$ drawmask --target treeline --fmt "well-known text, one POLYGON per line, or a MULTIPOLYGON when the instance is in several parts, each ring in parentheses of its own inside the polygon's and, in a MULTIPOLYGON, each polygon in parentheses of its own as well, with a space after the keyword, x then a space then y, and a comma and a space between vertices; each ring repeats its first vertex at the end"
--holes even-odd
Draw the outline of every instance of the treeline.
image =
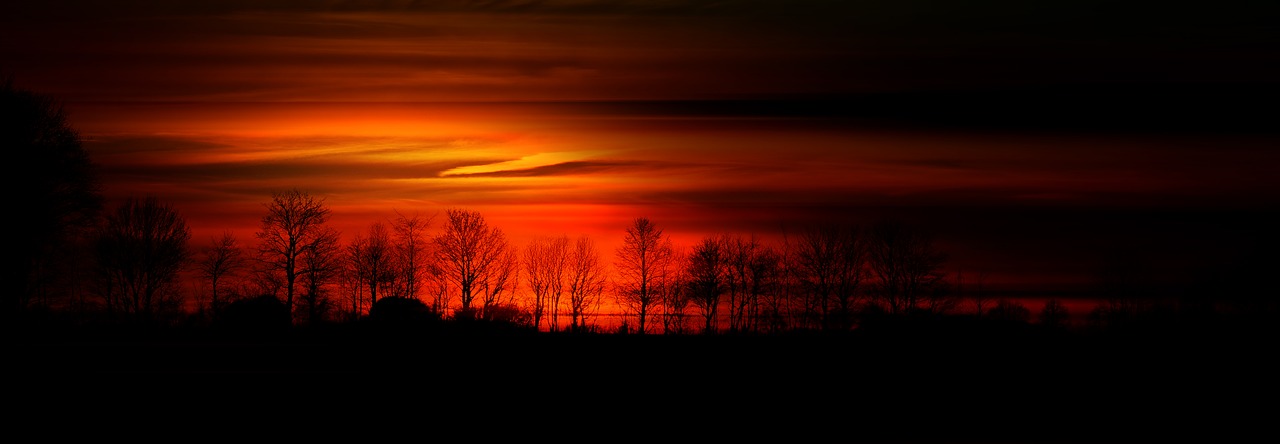
POLYGON ((400 322, 479 321, 532 331, 659 334, 776 334, 802 331, 843 332, 910 319, 967 318, 993 325, 1034 325, 1042 331, 1092 327, 1114 328, 1188 321, 1208 325, 1220 307, 1169 298, 1138 298, 1137 289, 1110 288, 1111 296, 1089 313, 1072 314, 1061 300, 1049 300, 1036 312, 1011 299, 984 298, 980 291, 963 294, 960 280, 946 278, 946 255, 927 232, 891 219, 868 224, 814 223, 773 242, 740 232, 709 235, 688 246, 677 246, 655 221, 638 216, 621 232, 622 244, 613 251, 601 251, 591 236, 546 235, 518 246, 477 211, 454 208, 437 215, 402 214, 375 222, 343 243, 341 233, 328 225, 331 210, 321 198, 296 188, 272 194, 251 243, 226 232, 203 243, 193 241, 183 216, 155 197, 128 199, 83 232, 56 258, 74 266, 35 285, 18 310, 26 313, 58 311, 86 322, 190 326, 274 322, 281 326, 308 326, 366 322, 376 314, 400 322))
POLYGON ((601 332, 597 319, 606 311, 626 317, 608 330, 642 333, 778 332, 792 330, 849 330, 857 324, 857 316, 875 310, 888 314, 947 313, 959 302, 948 294, 942 270, 945 257, 924 233, 890 221, 863 229, 850 225, 828 224, 809 227, 781 245, 771 245, 752 236, 736 234, 709 235, 691 247, 678 248, 656 223, 641 216, 625 229, 622 245, 615 251, 602 253, 591 236, 542 236, 518 246, 476 211, 450 208, 433 231, 434 216, 401 215, 374 223, 343 244, 340 233, 327 224, 332 211, 316 196, 294 189, 273 194, 251 244, 227 232, 202 245, 191 242, 191 230, 175 208, 154 197, 128 199, 67 245, 65 260, 80 262, 64 270, 68 279, 48 279, 20 303, 19 311, 58 309, 91 314, 108 321, 155 323, 212 323, 242 300, 278 299, 292 324, 351 322, 366 317, 381 299, 415 300, 437 319, 494 321, 546 331, 601 332), (187 301, 186 271, 202 285, 187 301))
MULTIPOLYGON (((832 221, 799 228, 781 241, 766 241, 750 234, 728 233, 707 236, 688 246, 675 246, 658 222, 640 216, 619 231, 623 242, 615 251, 602 251, 590 236, 546 235, 518 246, 476 211, 452 207, 441 214, 394 214, 347 238, 329 225, 331 211, 322 198, 296 188, 271 194, 253 240, 238 239, 230 231, 204 242, 191 240, 191 229, 175 208, 153 196, 131 197, 115 208, 105 209, 93 165, 55 101, 4 83, 4 141, 18 156, 18 164, 40 173, 10 187, 20 189, 10 221, 17 225, 12 257, 17 261, 5 273, 7 319, 21 321, 55 316, 83 323, 209 326, 229 317, 275 319, 288 326, 360 322, 381 306, 443 321, 482 321, 538 331, 661 334, 719 333, 768 334, 801 331, 846 332, 890 319, 954 317, 965 298, 973 302, 975 318, 1065 330, 1073 316, 1061 301, 1049 300, 1037 314, 1011 299, 983 300, 981 292, 964 296, 959 279, 946 279, 946 255, 925 230, 890 220, 861 225, 832 221), (604 323, 605 315, 616 315, 623 321, 604 323)), ((1103 305, 1083 317, 1095 326, 1133 325, 1153 319, 1203 322, 1221 312, 1274 313, 1276 301, 1266 298, 1177 300, 1160 295, 1137 297, 1134 290, 1112 285, 1103 305)))

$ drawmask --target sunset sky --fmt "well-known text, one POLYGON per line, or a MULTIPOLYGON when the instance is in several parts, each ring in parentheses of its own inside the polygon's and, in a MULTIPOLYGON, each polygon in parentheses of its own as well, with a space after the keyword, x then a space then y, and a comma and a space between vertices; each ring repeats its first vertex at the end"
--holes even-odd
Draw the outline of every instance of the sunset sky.
POLYGON ((50 1, 0 5, 0 71, 20 86, 59 98, 103 173, 104 191, 112 203, 129 196, 154 195, 172 204, 186 217, 198 244, 227 229, 250 242, 272 191, 297 187, 324 198, 333 211, 333 225, 349 237, 396 213, 438 215, 448 208, 476 209, 520 244, 539 234, 591 235, 609 259, 632 218, 647 216, 685 246, 706 234, 725 231, 773 237, 818 221, 899 219, 925 226, 951 256, 950 267, 1017 295, 1070 294, 1086 285, 1106 263, 1142 264, 1153 276, 1181 278, 1246 257, 1270 235, 1280 197, 1280 134, 1275 104, 1280 76, 1280 19, 1271 1, 1119 6, 1105 1, 433 1, 50 1))

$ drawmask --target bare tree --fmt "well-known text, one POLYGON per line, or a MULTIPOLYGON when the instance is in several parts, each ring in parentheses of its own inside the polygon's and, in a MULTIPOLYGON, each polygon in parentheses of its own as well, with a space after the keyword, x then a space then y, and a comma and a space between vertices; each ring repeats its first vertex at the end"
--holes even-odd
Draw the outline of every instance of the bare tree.
MULTIPOLYGON (((985 270, 980 270, 976 279, 975 285, 973 289, 973 298, 975 309, 975 317, 982 318, 989 300, 985 299, 984 286, 986 274, 985 270)), ((963 274, 958 274, 957 279, 957 288, 963 284, 963 274)))
POLYGON ((605 289, 607 280, 605 268, 601 262, 599 252, 594 243, 588 236, 583 235, 577 239, 568 256, 568 267, 569 294, 568 303, 570 314, 570 331, 582 331, 586 329, 588 318, 598 305, 605 289))
POLYGON ((686 268, 688 276, 688 287, 690 299, 699 309, 704 319, 703 333, 713 333, 717 327, 716 320, 721 297, 726 288, 725 271, 724 245, 717 237, 706 237, 696 245, 690 254, 686 263, 686 268))
MULTIPOLYGON (((519 284, 519 272, 520 268, 519 257, 515 247, 503 242, 497 261, 481 277, 477 287, 480 291, 479 295, 481 299, 481 315, 483 319, 493 320, 514 315, 523 316, 522 310, 514 304, 515 290, 519 284)), ((530 320, 521 320, 527 325, 530 320)))
POLYGON ((640 334, 646 333, 646 322, 651 313, 661 301, 661 291, 654 286, 660 285, 660 277, 664 275, 672 260, 673 250, 670 240, 660 229, 647 218, 642 217, 634 220, 633 224, 627 228, 623 245, 616 250, 617 258, 615 265, 618 270, 619 281, 616 295, 618 303, 637 317, 637 329, 640 334))
POLYGON ((757 239, 753 236, 748 238, 740 235, 725 234, 720 238, 724 271, 723 276, 725 287, 726 307, 729 311, 728 315, 729 323, 728 328, 732 333, 741 330, 745 324, 747 311, 750 300, 748 293, 751 286, 751 261, 759 245, 757 239))
POLYGON ((392 224, 396 235, 395 249, 399 266, 398 289, 397 293, 401 296, 418 300, 424 284, 424 280, 429 276, 427 272, 431 256, 430 243, 426 237, 425 233, 434 217, 424 217, 416 214, 410 217, 397 212, 397 216, 392 224))
POLYGON ((804 291, 800 281, 801 271, 796 259, 798 246, 791 236, 784 236, 782 243, 777 252, 778 273, 775 292, 762 303, 765 318, 766 329, 770 331, 783 331, 797 328, 797 313, 803 313, 803 303, 797 302, 806 299, 803 295, 804 291))
POLYGON ((324 320, 327 314, 333 310, 335 304, 329 294, 329 285, 339 278, 342 271, 342 265, 340 259, 339 232, 331 228, 324 228, 317 237, 302 250, 300 261, 303 268, 302 279, 305 288, 301 298, 302 304, 302 311, 306 316, 306 322, 315 323, 324 320))
POLYGON ((188 243, 190 231, 185 221, 171 206, 162 203, 155 197, 140 199, 129 198, 114 212, 108 215, 97 237, 95 250, 102 278, 108 283, 101 288, 108 289, 103 295, 109 310, 118 311, 141 321, 151 321, 164 304, 177 302, 178 294, 173 287, 178 275, 189 259, 188 243))
POLYGON ((533 295, 532 313, 534 325, 539 328, 544 317, 548 317, 548 331, 558 331, 558 315, 560 298, 563 291, 569 256, 569 238, 564 235, 555 237, 541 237, 533 239, 526 247, 523 257, 527 284, 533 295))
POLYGON ((371 308, 377 302, 379 290, 388 290, 396 274, 395 253, 390 234, 383 222, 374 222, 370 226, 366 237, 356 236, 354 242, 357 253, 353 258, 357 263, 356 267, 364 288, 369 292, 369 304, 371 308))
POLYGON ((243 251, 233 233, 225 230, 220 237, 212 237, 212 243, 204 248, 202 257, 197 265, 198 270, 202 277, 208 280, 210 284, 211 297, 209 307, 211 315, 216 317, 229 301, 221 291, 223 286, 227 285, 226 280, 234 277, 244 269, 246 265, 243 251))
POLYGON ((876 224, 871 230, 868 245, 869 263, 878 285, 877 297, 887 308, 890 314, 899 314, 918 309, 937 311, 948 308, 940 296, 943 275, 941 268, 947 256, 935 247, 930 236, 923 232, 899 222, 887 221, 876 224))
POLYGON ((817 320, 817 325, 824 329, 847 329, 851 326, 852 314, 858 291, 866 272, 865 268, 866 248, 861 232, 856 226, 826 224, 810 227, 801 233, 795 252, 795 272, 802 287, 808 296, 804 311, 817 320))
POLYGON ((9 258, 0 277, 0 287, 4 288, 0 311, 5 317, 20 315, 33 304, 48 304, 53 297, 74 292, 74 288, 66 288, 76 270, 88 268, 82 265, 92 256, 75 254, 94 231, 103 206, 97 169, 82 146, 79 134, 70 125, 61 105, 51 97, 13 86, 12 78, 0 79, 0 145, 5 149, 10 180, 21 180, 16 184, 21 190, 9 193, 6 213, 14 216, 5 218, 7 230, 21 235, 11 236, 5 250, 9 258))
POLYGON ((457 209, 451 209, 446 212, 447 220, 442 233, 436 236, 434 240, 443 276, 459 287, 460 307, 459 311, 455 316, 473 317, 472 304, 479 291, 492 294, 495 286, 502 288, 495 282, 504 274, 497 270, 508 256, 508 244, 505 234, 498 228, 489 226, 478 211, 457 209))
POLYGON ((1069 312, 1065 305, 1056 299, 1049 299, 1043 306, 1038 319, 1040 324, 1046 327, 1057 328, 1062 328, 1067 326, 1069 317, 1069 312))
POLYGON ((692 327, 688 325, 688 317, 687 308, 691 305, 689 275, 683 261, 687 261, 687 256, 681 253, 673 253, 673 259, 670 271, 659 274, 655 287, 660 299, 662 307, 662 325, 664 334, 685 334, 690 332, 692 327))
POLYGON ((988 317, 994 320, 1024 323, 1030 322, 1031 317, 1031 311, 1023 304, 1015 301, 1011 301, 1007 299, 1000 299, 989 312, 988 317))
POLYGON ((782 255, 774 248, 769 246, 757 247, 751 256, 747 274, 747 286, 748 284, 746 307, 748 324, 744 327, 751 331, 761 331, 765 326, 765 317, 777 315, 767 311, 767 307, 777 306, 772 302, 782 297, 783 282, 782 255))
POLYGON ((352 320, 358 319, 364 311, 365 277, 363 258, 366 241, 361 235, 356 235, 351 242, 347 244, 342 254, 342 265, 339 280, 344 291, 343 295, 344 301, 347 305, 347 316, 352 320))
POLYGON ((436 252, 429 260, 426 267, 426 274, 428 278, 429 287, 425 289, 427 292, 427 306, 435 313, 441 315, 445 313, 454 293, 451 282, 447 275, 447 271, 443 263, 440 259, 440 255, 436 252))
POLYGON ((326 233, 325 226, 330 215, 330 209, 324 204, 323 200, 298 189, 292 189, 287 191, 274 193, 270 202, 266 204, 267 214, 261 221, 261 230, 255 233, 258 240, 259 261, 266 271, 282 274, 286 306, 293 312, 297 280, 307 271, 299 263, 300 256, 322 238, 326 233))
POLYGON ((779 258, 776 251, 760 242, 755 236, 725 235, 721 238, 725 265, 725 278, 730 331, 756 330, 759 326, 759 319, 761 308, 761 299, 767 292, 776 290, 778 275, 779 258))

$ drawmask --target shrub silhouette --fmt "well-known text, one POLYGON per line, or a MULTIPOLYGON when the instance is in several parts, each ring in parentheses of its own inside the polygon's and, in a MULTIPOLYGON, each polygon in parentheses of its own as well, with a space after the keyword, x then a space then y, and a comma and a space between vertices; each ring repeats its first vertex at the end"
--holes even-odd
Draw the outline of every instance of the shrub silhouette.
POLYGON ((262 295, 255 297, 237 300, 227 305, 219 316, 215 326, 225 331, 232 333, 259 336, 259 337, 283 333, 291 327, 291 318, 288 307, 276 297, 269 295, 262 295))
POLYGON ((402 297, 384 297, 375 302, 370 310, 370 318, 375 324, 391 326, 422 326, 431 325, 440 320, 440 316, 418 299, 402 297))

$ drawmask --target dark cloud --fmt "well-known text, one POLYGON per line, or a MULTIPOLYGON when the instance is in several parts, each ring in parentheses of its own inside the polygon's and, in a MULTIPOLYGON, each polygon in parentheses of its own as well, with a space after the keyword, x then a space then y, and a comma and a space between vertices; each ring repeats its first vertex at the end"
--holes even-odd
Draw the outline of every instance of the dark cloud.
POLYGON ((226 143, 171 136, 125 136, 121 137, 93 137, 85 140, 85 148, 95 156, 109 157, 124 156, 149 156, 173 153, 184 155, 235 148, 234 146, 226 143))
MULTIPOLYGON (((1271 61, 1280 55, 1280 33, 1274 32, 1280 7, 1267 2, 1231 2, 1218 6, 1053 0, 1037 2, 984 1, 607 1, 383 2, 235 1, 229 2, 87 1, 17 2, 3 7, 0 52, 12 71, 45 90, 104 99, 188 97, 218 92, 276 99, 323 96, 385 98, 396 94, 378 89, 387 83, 399 86, 401 96, 431 97, 444 91, 416 81, 424 70, 447 71, 452 79, 470 79, 477 83, 453 94, 477 96, 512 80, 485 76, 547 77, 564 70, 592 74, 560 85, 524 85, 524 99, 538 89, 551 99, 646 99, 864 94, 831 108, 874 119, 925 119, 933 123, 968 125, 1013 120, 1025 125, 1075 124, 1080 119, 1125 126, 1134 120, 1176 128, 1216 114, 1200 112, 1187 119, 1185 111, 1258 102, 1237 100, 1262 87, 1273 98, 1279 72, 1271 61), (326 69, 347 83, 306 85, 326 69), (414 45, 438 44, 433 51, 414 52, 414 45)), ((520 96, 519 88, 501 88, 497 94, 520 96)))

